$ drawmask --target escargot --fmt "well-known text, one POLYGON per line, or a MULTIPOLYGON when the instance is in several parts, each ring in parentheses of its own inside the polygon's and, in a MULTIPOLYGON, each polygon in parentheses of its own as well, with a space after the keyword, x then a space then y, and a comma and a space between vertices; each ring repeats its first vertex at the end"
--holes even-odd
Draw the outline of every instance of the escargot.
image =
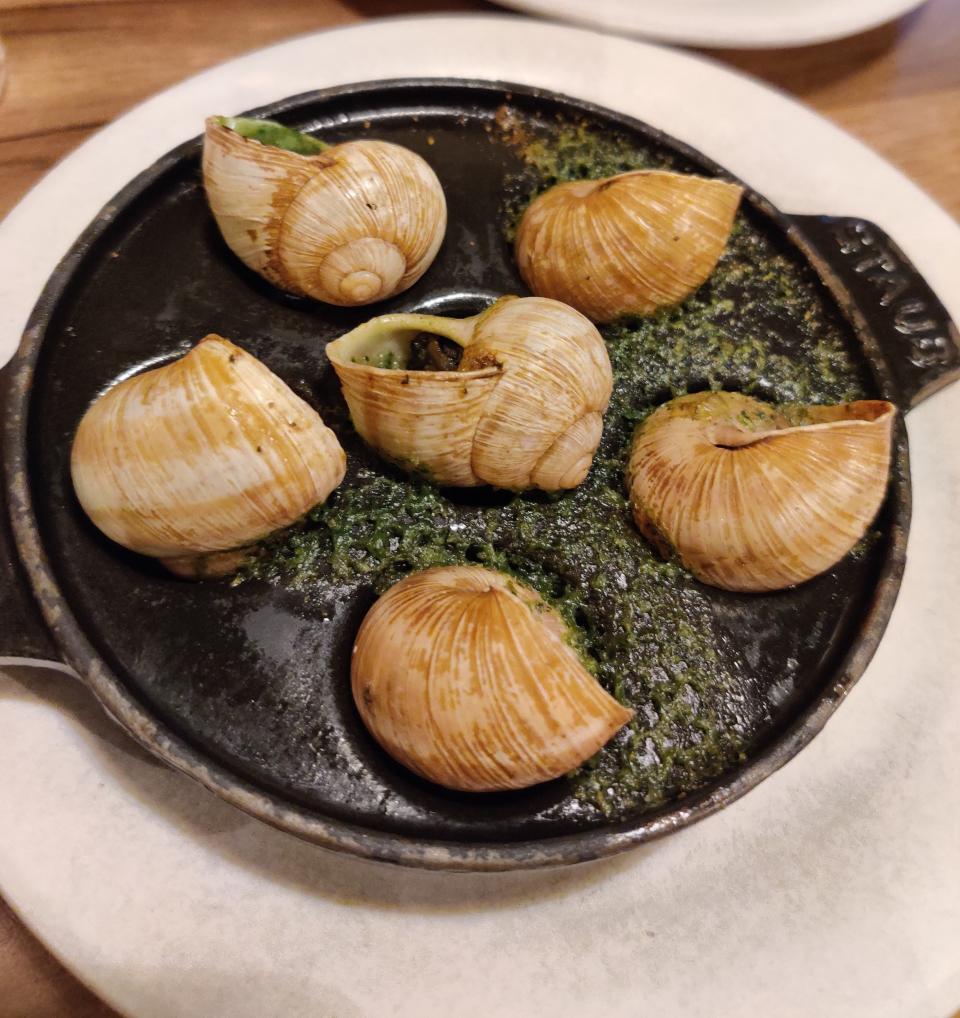
POLYGON ((564 301, 599 323, 609 322, 624 314, 647 315, 662 306, 679 303, 708 279, 725 247, 742 194, 741 186, 724 181, 664 171, 640 170, 598 180, 576 181, 555 185, 530 203, 521 220, 515 242, 516 259, 522 277, 533 293, 564 301))
POLYGON ((343 479, 347 459, 333 432, 324 425, 321 416, 257 359, 220 336, 208 335, 182 358, 120 381, 92 404, 79 423, 71 451, 71 475, 79 502, 93 523, 107 536, 130 550, 162 560, 172 571, 188 576, 220 575, 238 567, 250 545, 293 522, 327 498, 343 479))
POLYGON ((863 537, 882 504, 888 482, 895 407, 878 399, 839 405, 777 408, 739 393, 713 392, 678 397, 659 408, 637 429, 629 457, 626 486, 639 530, 665 555, 675 552, 684 566, 705 583, 735 591, 766 591, 792 586, 820 574, 838 562, 863 537))
POLYGON ((564 622, 535 592, 504 574, 480 567, 437 567, 410 576, 391 587, 370 609, 356 637, 351 666, 352 692, 361 717, 376 740, 396 760, 422 777, 451 789, 478 792, 523 788, 566 774, 600 749, 634 714, 602 689, 574 651, 564 622))
POLYGON ((464 320, 417 314, 396 314, 377 317, 328 345, 326 353, 338 374, 354 425, 361 436, 387 458, 444 486, 490 485, 515 490, 534 488, 553 491, 575 487, 585 479, 602 434, 603 413, 611 396, 612 371, 605 345, 596 329, 581 313, 550 299, 504 297, 479 314, 464 320), (413 353, 418 337, 440 337, 448 343, 448 363, 426 364, 426 370, 414 370, 413 353))
POLYGON ((316 138, 265 120, 214 117, 207 119, 203 153, 203 176, 208 202, 226 243, 245 264, 282 290, 337 305, 360 306, 388 298, 410 287, 429 268, 442 242, 446 225, 446 206, 442 187, 428 163, 409 149, 383 140, 363 139, 330 146, 316 138))

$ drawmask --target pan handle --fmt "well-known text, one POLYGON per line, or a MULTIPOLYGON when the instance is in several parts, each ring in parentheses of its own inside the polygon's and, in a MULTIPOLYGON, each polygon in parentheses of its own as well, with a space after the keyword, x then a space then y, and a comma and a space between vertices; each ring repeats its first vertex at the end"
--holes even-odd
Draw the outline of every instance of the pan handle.
POLYGON ((844 292, 853 298, 854 308, 845 307, 877 342, 881 358, 888 368, 894 399, 904 412, 960 376, 960 337, 945 308, 912 263, 884 231, 874 223, 855 217, 792 216, 802 246, 811 247, 816 262, 827 264, 827 281, 842 284, 835 293, 842 305, 850 303, 844 292))
MULTIPOLYGON (((0 665, 33 663, 53 664, 60 668, 65 667, 46 626, 16 549, 11 525, 8 502, 5 496, 0 511, 0 665)), ((5 398, 11 370, 9 366, 0 371, 0 410, 5 406, 5 398)), ((0 442, 0 477, 6 478, 3 461, 3 450, 0 442)))

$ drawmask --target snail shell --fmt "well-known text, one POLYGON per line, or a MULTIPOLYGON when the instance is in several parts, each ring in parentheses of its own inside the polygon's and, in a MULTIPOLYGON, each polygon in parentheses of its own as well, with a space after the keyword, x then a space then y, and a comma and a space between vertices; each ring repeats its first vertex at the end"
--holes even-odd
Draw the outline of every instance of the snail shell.
POLYGON ((727 242, 742 192, 741 186, 723 181, 670 172, 641 170, 593 181, 577 181, 555 185, 529 205, 519 225, 515 248, 518 267, 525 282, 534 293, 566 302, 597 322, 607 323, 624 314, 647 315, 662 306, 678 303, 704 283, 713 271, 727 242))
POLYGON ((559 302, 541 298, 502 298, 481 314, 461 320, 426 315, 400 314, 377 317, 328 345, 327 354, 338 375, 356 429, 365 440, 387 458, 407 468, 424 473, 439 485, 468 486, 487 484, 514 490, 533 488, 551 491, 575 487, 586 477, 602 433, 602 416, 611 396, 612 371, 604 342, 593 325, 582 315, 559 302), (455 341, 463 351, 457 371, 407 370, 412 340, 423 331, 455 341), (378 367, 387 357, 396 367, 378 367))
POLYGON ((360 140, 327 147, 315 154, 303 154, 246 137, 226 124, 280 127, 266 122, 207 119, 203 155, 203 176, 209 204, 227 245, 244 263, 281 289, 337 305, 358 306, 385 299, 410 287, 430 266, 440 246, 446 226, 446 204, 441 186, 431 167, 420 156, 402 146, 378 140, 360 140))
POLYGON ((802 423, 794 425, 770 405, 737 393, 717 392, 679 397, 659 408, 637 429, 627 470, 627 484, 634 517, 641 531, 664 553, 675 551, 684 565, 705 583, 734 591, 766 591, 792 586, 818 575, 838 562, 864 535, 883 502, 889 476, 894 406, 886 401, 870 400, 835 406, 810 406, 799 412, 802 423))
POLYGON ((336 438, 313 409, 257 359, 225 339, 210 334, 179 360, 123 380, 94 402, 78 426, 71 453, 71 474, 80 504, 96 526, 111 539, 135 552, 163 559, 180 575, 216 575, 235 569, 243 557, 235 552, 290 524, 328 497, 343 479, 347 459, 336 438))
POLYGON ((598 751, 634 714, 611 697, 587 671, 568 642, 564 622, 532 591, 503 574, 478 567, 441 567, 417 573, 394 585, 376 602, 364 620, 355 642, 351 672, 353 695, 364 723, 383 748, 400 763, 427 779, 451 789, 478 792, 523 788, 564 775, 598 751))

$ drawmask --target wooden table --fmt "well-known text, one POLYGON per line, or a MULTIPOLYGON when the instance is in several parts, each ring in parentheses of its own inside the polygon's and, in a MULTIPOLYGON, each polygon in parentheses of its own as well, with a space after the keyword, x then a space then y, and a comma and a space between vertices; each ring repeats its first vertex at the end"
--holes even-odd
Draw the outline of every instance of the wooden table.
MULTIPOLYGON (((296 34, 389 14, 461 10, 495 12, 493 5, 461 0, 151 0, 0 0, 0 32, 7 49, 8 83, 0 104, 0 216, 4 215, 45 171, 103 124, 147 96, 191 74, 240 53, 296 34)), ((710 55, 801 98, 898 165, 955 216, 960 218, 960 1, 931 0, 925 7, 900 21, 848 40, 801 49, 772 51, 712 51, 710 55)), ((0 1018, 100 1018, 113 1014, 65 972, 0 902, 0 1018)))

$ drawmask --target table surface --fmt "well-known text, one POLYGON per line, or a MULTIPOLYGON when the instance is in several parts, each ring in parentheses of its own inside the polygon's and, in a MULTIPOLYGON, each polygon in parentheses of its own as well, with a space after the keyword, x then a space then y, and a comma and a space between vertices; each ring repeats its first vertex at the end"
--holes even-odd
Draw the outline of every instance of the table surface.
MULTIPOLYGON (((100 127, 137 102, 187 76, 243 52, 297 34, 390 14, 500 10, 489 4, 464 0, 270 0, 75 0, 0 0, 0 33, 7 51, 7 84, 0 101, 0 218, 50 167, 100 127)), ((770 51, 703 51, 798 97, 892 161, 956 217, 960 217, 960 4, 955 0, 931 0, 926 6, 901 20, 853 38, 807 48, 770 51)), ((54 961, 0 900, 0 996, 3 1018, 37 1018, 70 1014, 71 1018, 102 1018, 113 1014, 54 961)))

